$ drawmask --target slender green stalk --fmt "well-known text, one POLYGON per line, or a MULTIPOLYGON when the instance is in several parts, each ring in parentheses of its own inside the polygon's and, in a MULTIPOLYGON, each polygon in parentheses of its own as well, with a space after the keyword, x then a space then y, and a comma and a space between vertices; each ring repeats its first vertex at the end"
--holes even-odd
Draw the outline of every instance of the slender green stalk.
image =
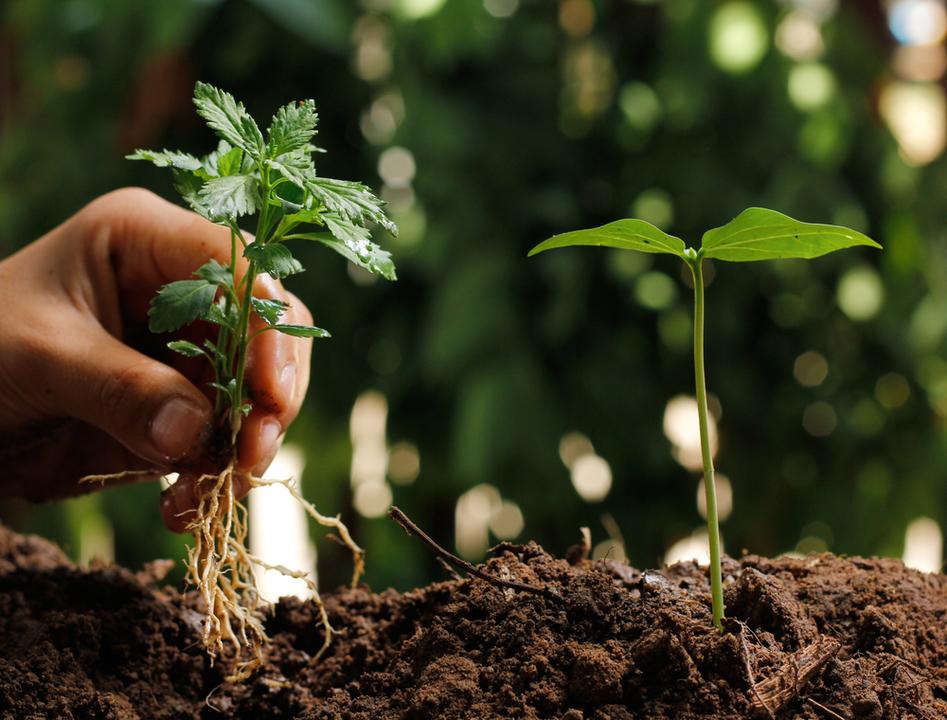
POLYGON ((694 282, 695 314, 694 319, 694 353, 696 396, 698 407, 700 437, 705 489, 710 556, 710 578, 712 601, 713 624, 721 629, 724 615, 719 527, 715 487, 713 462, 709 439, 707 396, 704 363, 704 285, 702 269, 703 254, 699 252, 687 258, 688 264, 692 271, 694 282))

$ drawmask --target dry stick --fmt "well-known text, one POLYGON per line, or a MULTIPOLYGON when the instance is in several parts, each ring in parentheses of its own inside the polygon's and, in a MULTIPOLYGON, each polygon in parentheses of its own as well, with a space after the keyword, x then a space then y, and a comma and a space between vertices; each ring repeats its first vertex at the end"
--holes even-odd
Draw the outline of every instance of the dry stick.
POLYGON ((756 700, 751 704, 757 709, 779 712, 781 708, 797 695, 800 687, 806 684, 817 671, 833 656, 837 653, 841 646, 839 642, 831 638, 824 637, 795 653, 789 662, 771 677, 756 685, 756 700))
POLYGON ((771 720, 775 720, 775 715, 765 700, 760 696, 751 664, 749 651, 744 632, 744 626, 741 622, 739 635, 747 677, 752 692, 759 703, 765 710, 771 720))
POLYGON ((437 543, 404 514, 399 508, 393 505, 389 511, 389 516, 409 534, 418 538, 441 559, 465 572, 493 585, 530 593, 554 599, 561 602, 563 598, 544 587, 538 587, 523 583, 494 577, 476 567, 472 564, 452 554, 437 543))
POLYGON ((813 705, 817 709, 821 711, 830 717, 836 720, 848 720, 843 716, 841 715, 811 698, 806 698, 806 701, 813 705))

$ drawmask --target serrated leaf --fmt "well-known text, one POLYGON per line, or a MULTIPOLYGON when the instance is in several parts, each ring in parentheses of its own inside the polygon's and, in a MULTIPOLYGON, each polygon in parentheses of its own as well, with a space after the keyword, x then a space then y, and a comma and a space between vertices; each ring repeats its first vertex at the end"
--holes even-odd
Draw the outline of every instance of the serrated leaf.
POLYGON ((178 151, 168 151, 170 150, 157 151, 138 149, 133 153, 126 156, 126 159, 133 160, 143 160, 148 161, 159 167, 170 167, 181 170, 192 171, 199 170, 202 166, 199 159, 189 154, 178 151))
POLYGON ((223 298, 220 298, 208 308, 207 312, 201 316, 203 319, 214 324, 221 325, 233 330, 237 329, 238 321, 238 310, 236 304, 231 305, 228 313, 227 306, 223 298))
POLYGON ((175 352, 188 357, 195 357, 205 355, 205 352, 198 346, 190 342, 181 340, 168 342, 167 345, 168 348, 175 352))
POLYGON ((199 192, 199 200, 210 217, 218 219, 225 218, 231 219, 256 212, 260 207, 259 188, 259 181, 253 175, 234 175, 225 177, 212 178, 205 183, 199 192))
POLYGON ((242 103, 237 102, 232 95, 206 83, 196 82, 194 93, 194 101, 197 111, 218 134, 232 145, 241 148, 254 157, 260 158, 264 147, 263 136, 256 123, 246 110, 242 103))
POLYGON ((287 236, 287 239, 305 239, 320 242, 338 253, 357 266, 393 281, 397 279, 395 266, 390 253, 371 241, 369 231, 363 227, 352 224, 333 214, 326 214, 321 217, 330 232, 300 233, 287 236))
POLYGON ((685 244, 681 239, 665 233, 650 223, 635 219, 623 219, 596 228, 574 231, 556 235, 539 244, 530 250, 529 257, 551 249, 579 246, 601 246, 650 253, 664 253, 684 257, 685 244))
POLYGON ((315 177, 315 168, 309 156, 298 153, 289 153, 278 158, 265 160, 267 164, 289 180, 301 190, 305 190, 307 181, 315 177))
POLYGON ((311 139, 315 134, 318 120, 314 101, 310 99, 299 103, 291 103, 281 107, 273 117, 267 133, 268 137, 266 152, 269 157, 276 158, 286 153, 301 149, 307 148, 311 139))
POLYGON ((330 333, 324 329, 313 326, 309 326, 289 324, 278 324, 271 327, 285 334, 297 337, 324 338, 331 337, 330 333))
POLYGON ((243 167, 244 152, 240 147, 235 147, 219 155, 216 159, 216 168, 218 176, 229 176, 241 174, 243 167))
POLYGON ((252 297, 250 302, 257 313, 264 321, 267 325, 274 325, 278 324, 280 316, 290 306, 283 301, 270 299, 263 299, 252 297))
POLYGON ((383 209, 384 203, 379 199, 363 183, 316 177, 310 177, 305 180, 306 188, 315 200, 329 211, 336 213, 342 218, 360 225, 370 221, 381 225, 394 235, 397 235, 397 227, 385 214, 383 209))
POLYGON ((292 255, 288 248, 278 243, 265 243, 253 242, 245 248, 244 256, 259 267, 263 271, 278 279, 302 272, 304 268, 292 255))
POLYGON ((178 329, 205 315, 213 303, 217 286, 203 279, 175 281, 164 285, 152 300, 148 313, 150 330, 154 333, 170 332, 178 329))
POLYGON ((197 277, 208 281, 222 287, 233 287, 233 280, 229 268, 220 264, 217 260, 212 259, 197 269, 194 273, 197 277))
POLYGON ((707 231, 702 237, 702 252, 704 257, 736 262, 789 258, 809 259, 854 246, 882 247, 874 240, 854 230, 844 227, 831 225, 804 223, 776 211, 762 208, 749 208, 741 213, 727 225, 707 231))

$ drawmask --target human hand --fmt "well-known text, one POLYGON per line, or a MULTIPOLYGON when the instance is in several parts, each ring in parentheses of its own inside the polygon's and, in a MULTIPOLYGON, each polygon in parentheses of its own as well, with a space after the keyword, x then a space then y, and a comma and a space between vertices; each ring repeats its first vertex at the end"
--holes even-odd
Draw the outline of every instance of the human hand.
MULTIPOLYGON (((5 471, 0 479, 0 495, 43 500, 79 494, 95 487, 77 482, 84 475, 142 471, 141 478, 176 470, 180 480, 162 495, 161 512, 167 527, 183 532, 197 502, 196 477, 208 470, 208 443, 211 435, 212 409, 203 365, 168 351, 163 345, 172 336, 153 336, 147 329, 147 305, 163 283, 187 278, 210 257, 229 264, 230 232, 141 189, 127 188, 102 196, 34 243, 0 262, 0 421, 0 457, 5 471)), ((254 408, 244 422, 237 443, 238 495, 246 494, 248 474, 261 475, 276 453, 282 434, 300 409, 308 384, 311 341, 273 332, 260 334, 250 347, 246 376, 254 408)), ((254 284, 254 296, 289 302, 286 322, 310 325, 313 320, 304 305, 267 275, 254 284)), ((193 327, 188 339, 200 341, 204 328, 193 327)))

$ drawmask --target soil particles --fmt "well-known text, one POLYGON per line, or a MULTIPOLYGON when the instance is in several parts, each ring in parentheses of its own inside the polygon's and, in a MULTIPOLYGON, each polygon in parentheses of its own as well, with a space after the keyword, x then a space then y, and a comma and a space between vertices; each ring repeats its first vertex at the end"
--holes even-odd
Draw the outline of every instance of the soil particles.
POLYGON ((0 719, 5 720, 199 720, 290 718, 302 720, 470 719, 649 720, 704 718, 804 718, 812 720, 941 720, 947 717, 947 576, 906 570, 899 561, 815 555, 800 559, 748 557, 724 563, 727 617, 723 632, 712 627, 706 572, 689 562, 646 573, 612 561, 591 561, 574 548, 566 560, 553 558, 536 544, 497 546, 481 569, 491 577, 531 585, 537 593, 502 587, 478 578, 448 580, 407 592, 340 589, 323 597, 337 635, 324 657, 313 659, 324 638, 313 603, 284 597, 265 621, 271 641, 263 670, 242 685, 221 684, 225 668, 211 666, 200 645, 201 612, 195 596, 161 584, 167 563, 155 562, 136 573, 112 565, 78 569, 54 544, 0 528, 0 719))

